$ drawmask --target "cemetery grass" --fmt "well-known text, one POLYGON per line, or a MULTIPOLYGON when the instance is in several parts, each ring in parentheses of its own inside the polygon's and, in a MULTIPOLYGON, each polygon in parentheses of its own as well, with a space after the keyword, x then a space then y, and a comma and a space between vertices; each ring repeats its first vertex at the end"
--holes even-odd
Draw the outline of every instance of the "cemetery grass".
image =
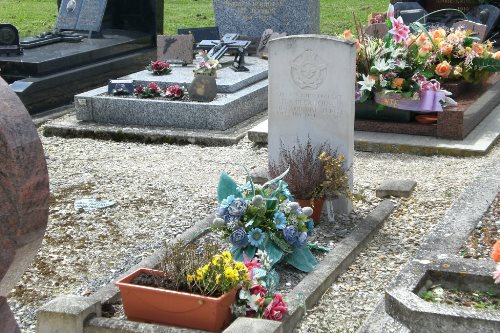
MULTIPOLYGON (((54 28, 57 15, 56 0, 1 0, 0 5, 0 22, 12 23, 18 28, 22 37, 32 36, 41 32, 49 31, 54 28)), ((321 33, 331 35, 342 33, 347 28, 353 29, 353 11, 360 22, 365 23, 368 14, 372 12, 384 12, 387 8, 388 0, 374 0, 369 2, 362 0, 321 0, 321 33)), ((175 34, 178 28, 215 26, 212 0, 165 0, 164 30, 165 34, 175 34)))

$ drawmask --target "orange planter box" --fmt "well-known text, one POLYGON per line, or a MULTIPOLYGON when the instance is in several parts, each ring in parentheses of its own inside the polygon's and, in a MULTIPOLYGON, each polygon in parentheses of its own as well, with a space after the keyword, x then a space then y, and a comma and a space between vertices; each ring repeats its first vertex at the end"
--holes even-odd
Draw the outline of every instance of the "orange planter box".
POLYGON ((200 295, 137 285, 131 283, 133 279, 142 273, 147 273, 161 276, 164 272, 150 269, 142 268, 123 278, 115 283, 119 288, 121 293, 125 314, 129 320, 156 323, 203 330, 215 332, 219 332, 230 324, 232 317, 231 310, 231 306, 235 300, 237 289, 225 294, 218 298, 208 297, 200 295))

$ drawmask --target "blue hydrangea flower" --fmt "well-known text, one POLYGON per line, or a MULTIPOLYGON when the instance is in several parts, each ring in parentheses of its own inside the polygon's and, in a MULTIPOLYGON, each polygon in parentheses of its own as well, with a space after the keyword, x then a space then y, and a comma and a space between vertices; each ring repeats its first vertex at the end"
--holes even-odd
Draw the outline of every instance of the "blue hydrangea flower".
POLYGON ((265 233, 259 228, 254 228, 249 232, 248 237, 248 239, 249 243, 253 246, 258 247, 263 244, 263 243, 265 239, 265 233))
POLYGON ((239 218, 244 215, 245 212, 247 208, 247 204, 245 200, 241 198, 235 198, 229 205, 227 209, 229 215, 233 216, 234 217, 239 218))
POLYGON ((284 238, 287 243, 292 245, 296 243, 298 236, 298 231, 296 227, 294 226, 287 226, 283 231, 284 238))
POLYGON ((238 184, 237 189, 239 192, 243 192, 250 191, 252 188, 252 184, 249 182, 244 183, 246 184, 239 185, 238 184))
POLYGON ((248 243, 248 238, 246 233, 244 229, 242 228, 238 228, 233 231, 233 232, 230 237, 229 240, 234 246, 241 247, 245 247, 248 243))
POLYGON ((228 196, 226 199, 223 199, 220 205, 220 207, 224 208, 228 208, 231 203, 235 200, 235 196, 233 195, 228 196))
POLYGON ((298 236, 296 243, 297 248, 298 247, 303 247, 307 240, 307 232, 301 232, 298 236))
POLYGON ((308 234, 311 235, 314 230, 314 223, 313 219, 309 219, 306 224, 307 230, 308 230, 308 234))
POLYGON ((219 217, 224 219, 227 214, 227 207, 225 207, 219 206, 216 212, 216 215, 219 217))
POLYGON ((278 230, 282 230, 286 227, 287 223, 286 217, 283 212, 279 211, 277 211, 274 215, 274 222, 278 230))

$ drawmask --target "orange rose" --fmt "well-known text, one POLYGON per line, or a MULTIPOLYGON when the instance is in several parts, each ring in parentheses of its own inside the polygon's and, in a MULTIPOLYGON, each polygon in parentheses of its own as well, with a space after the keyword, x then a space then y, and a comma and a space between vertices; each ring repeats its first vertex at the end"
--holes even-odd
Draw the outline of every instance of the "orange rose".
POLYGON ((440 28, 433 31, 432 32, 432 38, 435 43, 438 44, 446 39, 446 31, 442 28, 440 28))
POLYGON ((443 61, 443 62, 437 65, 435 69, 435 73, 440 76, 444 78, 446 78, 450 75, 452 68, 452 67, 447 61, 443 61))
POLYGON ((478 43, 475 42, 473 45, 472 49, 473 49, 476 54, 481 55, 483 54, 484 50, 484 46, 482 44, 478 43))
POLYGON ((410 36, 406 39, 405 43, 406 47, 409 47, 415 43, 417 39, 414 35, 408 35, 410 36))
POLYGON ((405 80, 402 78, 394 78, 391 85, 393 89, 396 89, 401 90, 404 82, 405 80))
POLYGON ((500 240, 498 240, 494 245, 492 248, 490 255, 490 256, 495 262, 499 263, 500 261, 500 240))
POLYGON ((498 51, 492 55, 492 59, 493 58, 497 60, 500 60, 500 51, 498 51))
POLYGON ((451 43, 454 44, 455 44, 459 43, 460 39, 457 34, 453 33, 451 33, 447 36, 446 40, 451 43))
POLYGON ((424 57, 427 56, 430 51, 432 51, 433 47, 433 45, 429 42, 425 42, 425 43, 421 45, 419 51, 419 55, 420 57, 424 57))
POLYGON ((345 30, 343 34, 345 39, 352 40, 353 38, 351 31, 348 29, 346 30, 345 30))
POLYGON ((450 44, 445 42, 442 42, 439 47, 442 54, 446 56, 450 55, 452 53, 453 49, 453 45, 450 44))
POLYGON ((425 43, 428 41, 427 35, 423 33, 419 35, 416 39, 415 44, 419 46, 423 45, 425 43))

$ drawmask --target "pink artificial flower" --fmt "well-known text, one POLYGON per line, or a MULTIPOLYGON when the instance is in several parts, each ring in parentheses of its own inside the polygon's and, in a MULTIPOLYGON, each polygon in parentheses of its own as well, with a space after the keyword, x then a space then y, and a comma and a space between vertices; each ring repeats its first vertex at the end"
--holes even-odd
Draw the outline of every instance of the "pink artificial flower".
POLYGON ((179 85, 174 85, 167 87, 165 90, 165 96, 171 98, 180 98, 184 95, 184 91, 183 90, 179 85))
POLYGON ((387 11, 387 18, 389 19, 393 19, 394 17, 394 6, 391 4, 390 3, 387 11))
POLYGON ((403 19, 399 16, 396 20, 394 17, 391 17, 392 29, 388 32, 394 35, 394 38, 397 43, 404 42, 409 36, 409 31, 410 31, 409 27, 404 24, 403 19))
POLYGON ((244 264, 247 268, 250 274, 249 274, 250 279, 253 279, 253 268, 259 268, 261 267, 261 263, 259 261, 257 257, 255 257, 250 261, 248 257, 245 253, 243 253, 244 263, 244 264))
POLYGON ((272 302, 267 305, 263 315, 263 318, 277 321, 281 321, 282 320, 284 315, 288 310, 288 308, 282 298, 282 294, 276 293, 273 298, 272 302))
POLYGON ((160 89, 159 85, 154 82, 150 82, 147 86, 148 89, 155 93, 156 93, 160 92, 161 88, 160 89))
POLYGON ((500 264, 497 264, 496 266, 496 270, 493 274, 493 278, 494 278, 496 284, 500 283, 500 264))

